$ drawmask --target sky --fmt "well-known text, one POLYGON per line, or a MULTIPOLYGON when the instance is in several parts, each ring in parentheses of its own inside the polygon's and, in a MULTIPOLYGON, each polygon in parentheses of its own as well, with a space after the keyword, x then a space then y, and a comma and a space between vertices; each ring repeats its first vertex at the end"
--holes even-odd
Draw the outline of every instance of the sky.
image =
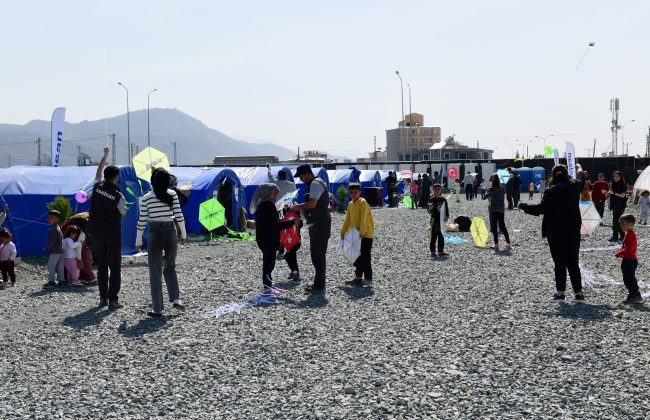
POLYGON ((610 98, 620 98, 620 124, 630 120, 623 132, 631 154, 643 154, 650 121, 650 53, 650 1, 525 1, 517 0, 437 1, 331 0, 261 1, 73 0, 61 1, 4 2, 0 32, 3 63, 1 83, 0 122, 22 124, 34 119, 48 120, 54 107, 67 107, 66 121, 93 120, 125 113, 125 93, 117 81, 129 87, 131 110, 147 108, 147 92, 158 89, 151 97, 151 107, 176 108, 233 137, 256 142, 272 142, 294 150, 320 149, 339 156, 361 157, 372 151, 374 136, 380 149, 386 145, 385 129, 395 128, 401 117, 400 82, 394 71, 399 70, 405 82, 405 113, 409 111, 407 83, 411 85, 412 111, 424 114, 425 125, 440 126, 443 138, 450 135, 466 145, 494 148, 496 157, 509 157, 525 143, 531 155, 542 150, 545 135, 547 143, 563 151, 566 140, 574 142, 578 155, 585 155, 596 139, 597 154, 605 151, 611 144, 610 98), (585 60, 575 68, 587 49, 585 60))

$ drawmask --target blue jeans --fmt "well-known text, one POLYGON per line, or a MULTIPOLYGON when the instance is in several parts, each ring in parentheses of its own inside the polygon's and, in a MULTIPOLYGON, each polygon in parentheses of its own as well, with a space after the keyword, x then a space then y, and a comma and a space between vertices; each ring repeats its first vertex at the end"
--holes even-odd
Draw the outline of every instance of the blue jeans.
POLYGON ((161 312, 163 309, 162 277, 164 276, 170 302, 179 299, 180 294, 176 270, 177 242, 177 233, 176 228, 173 222, 151 222, 149 227, 148 246, 148 258, 152 299, 153 309, 154 312, 161 312))

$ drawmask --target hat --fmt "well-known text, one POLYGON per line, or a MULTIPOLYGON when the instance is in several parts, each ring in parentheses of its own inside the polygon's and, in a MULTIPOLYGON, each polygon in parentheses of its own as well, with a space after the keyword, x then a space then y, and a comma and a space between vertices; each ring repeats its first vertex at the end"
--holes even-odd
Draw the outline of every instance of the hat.
POLYGON ((61 213, 57 210, 50 210, 48 213, 48 215, 52 215, 60 217, 61 213))
POLYGON ((302 165, 298 166, 294 175, 296 178, 306 174, 313 174, 312 170, 310 166, 305 164, 306 165, 302 165))

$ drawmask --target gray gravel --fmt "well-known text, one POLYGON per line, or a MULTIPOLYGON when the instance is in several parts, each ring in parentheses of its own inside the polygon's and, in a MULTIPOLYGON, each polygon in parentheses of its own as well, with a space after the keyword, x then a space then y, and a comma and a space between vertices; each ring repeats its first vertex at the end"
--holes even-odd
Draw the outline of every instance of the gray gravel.
MULTIPOLYGON (((276 269, 276 281, 285 291, 278 305, 250 309, 211 320, 202 320, 202 312, 239 299, 260 282, 261 256, 254 242, 191 243, 180 248, 178 266, 182 295, 189 309, 183 315, 166 308, 168 316, 160 321, 145 316, 150 300, 147 269, 142 259, 124 267, 122 297, 125 307, 117 311, 97 310, 97 288, 44 290, 45 267, 35 262, 18 267, 18 287, 0 291, 0 377, 2 381, 0 418, 422 418, 484 417, 489 418, 642 418, 650 416, 648 306, 625 308, 619 305, 627 294, 621 285, 587 290, 587 303, 577 305, 571 297, 564 305, 550 302, 554 289, 551 258, 539 232, 542 219, 508 211, 506 221, 516 246, 511 254, 476 249, 467 233, 468 243, 450 247, 450 259, 432 261, 429 257, 426 212, 382 209, 374 212, 378 231, 373 256, 375 279, 373 287, 353 288, 344 285, 353 272, 335 252, 336 240, 332 238, 326 297, 305 297, 301 288, 283 282, 287 272, 284 261, 276 269)), ((618 263, 609 252, 583 253, 582 264, 620 281, 618 263)), ((484 202, 449 203, 452 217, 462 214, 486 216, 484 202)), ((609 229, 602 227, 584 246, 608 246, 609 229)), ((647 280, 648 248, 639 250, 639 278, 647 280)), ((306 249, 298 252, 304 279, 313 274, 306 249)), ((648 237, 648 228, 638 228, 639 238, 648 237)), ((333 230, 339 229, 343 217, 336 215, 333 230)))

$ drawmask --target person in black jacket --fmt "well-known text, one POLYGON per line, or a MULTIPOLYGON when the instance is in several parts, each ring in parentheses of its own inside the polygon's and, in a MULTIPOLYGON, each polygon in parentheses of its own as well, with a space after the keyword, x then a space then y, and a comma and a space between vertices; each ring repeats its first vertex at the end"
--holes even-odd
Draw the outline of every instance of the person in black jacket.
POLYGON ((579 181, 571 180, 566 167, 559 165, 553 168, 550 183, 550 188, 546 189, 539 204, 520 203, 519 208, 528 214, 538 216, 543 214, 542 229, 542 236, 547 239, 550 250, 555 266, 556 293, 552 299, 557 300, 564 300, 568 270, 576 301, 584 300, 579 265, 580 232, 581 228, 581 216, 579 208, 580 195, 583 183, 579 181))
POLYGON ((513 202, 514 180, 514 176, 513 172, 511 168, 507 168, 507 170, 509 175, 508 182, 507 180, 505 185, 506 193, 506 198, 508 205, 508 210, 513 210, 513 202))
POLYGON ((272 287, 272 273, 275 267, 276 261, 276 253, 280 244, 280 231, 294 225, 298 225, 299 219, 292 221, 280 221, 275 205, 279 192, 279 188, 274 184, 266 183, 259 186, 255 192, 250 207, 250 212, 256 214, 256 242, 263 255, 262 282, 264 287, 268 288, 272 287))

